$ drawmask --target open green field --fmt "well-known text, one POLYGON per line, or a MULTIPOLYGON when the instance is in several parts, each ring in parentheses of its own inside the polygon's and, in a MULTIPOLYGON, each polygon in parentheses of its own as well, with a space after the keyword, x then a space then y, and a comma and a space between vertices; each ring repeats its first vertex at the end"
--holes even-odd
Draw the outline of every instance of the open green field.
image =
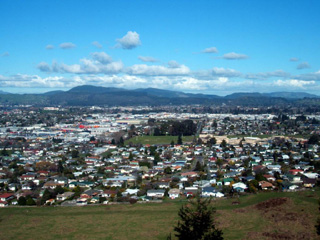
MULTIPOLYGON (((157 144, 170 144, 172 140, 175 142, 176 145, 178 138, 178 136, 138 136, 133 138, 132 138, 125 141, 125 145, 132 143, 133 144, 148 144, 152 145, 157 144)), ((182 139, 183 143, 188 142, 192 142, 194 137, 195 136, 183 136, 182 139)))
MULTIPOLYGON (((153 203, 126 205, 93 206, 79 207, 17 207, 0 209, 0 239, 76 239, 165 239, 170 232, 174 235, 173 228, 178 219, 178 211, 182 204, 180 200, 174 201, 167 201, 159 204, 153 203)), ((225 239, 317 239, 314 226, 319 213, 317 200, 320 196, 320 190, 291 193, 278 193, 272 192, 229 199, 215 200, 217 211, 216 215, 219 227, 223 230, 225 239), (239 200, 239 205, 232 204, 239 200)))

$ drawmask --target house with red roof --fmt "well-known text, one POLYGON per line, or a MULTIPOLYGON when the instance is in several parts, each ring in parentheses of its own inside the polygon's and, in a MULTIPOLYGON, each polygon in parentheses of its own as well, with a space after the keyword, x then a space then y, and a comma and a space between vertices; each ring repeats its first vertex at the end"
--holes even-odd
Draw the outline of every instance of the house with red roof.
POLYGON ((15 195, 12 193, 2 193, 4 194, 0 194, 0 201, 6 202, 14 198, 15 195))

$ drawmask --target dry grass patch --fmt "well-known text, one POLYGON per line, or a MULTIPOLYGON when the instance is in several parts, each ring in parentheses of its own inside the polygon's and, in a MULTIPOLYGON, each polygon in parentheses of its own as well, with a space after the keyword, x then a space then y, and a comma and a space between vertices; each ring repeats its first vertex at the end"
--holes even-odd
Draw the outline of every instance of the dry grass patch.
POLYGON ((247 239, 290 239, 318 239, 315 233, 314 224, 315 224, 314 220, 311 216, 311 214, 304 210, 303 206, 299 206, 295 205, 293 201, 289 198, 275 198, 258 204, 253 207, 261 212, 262 218, 266 220, 266 223, 263 227, 263 231, 259 232, 249 232, 247 235, 247 239))

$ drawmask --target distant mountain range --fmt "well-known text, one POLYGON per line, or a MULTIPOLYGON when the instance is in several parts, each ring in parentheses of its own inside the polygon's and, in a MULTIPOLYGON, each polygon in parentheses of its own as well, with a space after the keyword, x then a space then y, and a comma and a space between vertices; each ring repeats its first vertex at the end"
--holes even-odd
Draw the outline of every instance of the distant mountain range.
POLYGON ((0 90, 0 94, 10 94, 10 93, 0 90))
POLYGON ((319 96, 312 94, 301 92, 281 92, 263 93, 254 92, 252 93, 234 93, 230 95, 227 95, 226 98, 231 98, 231 99, 243 97, 267 97, 278 98, 293 99, 312 98, 320 98, 320 96, 319 96))
POLYGON ((295 104, 306 104, 310 101, 314 104, 320 103, 320 96, 315 95, 302 92, 284 92, 262 93, 255 92, 251 93, 234 93, 224 97, 215 95, 203 94, 196 94, 152 88, 130 90, 121 88, 102 87, 89 85, 85 85, 72 88, 68 91, 53 91, 42 94, 9 94, 0 90, 0 104, 29 104, 42 106, 45 105, 82 106, 101 105, 115 106, 144 105, 150 105, 152 106, 173 104, 171 105, 194 104, 221 105, 222 104, 230 105, 257 106, 283 105, 292 103, 295 104))

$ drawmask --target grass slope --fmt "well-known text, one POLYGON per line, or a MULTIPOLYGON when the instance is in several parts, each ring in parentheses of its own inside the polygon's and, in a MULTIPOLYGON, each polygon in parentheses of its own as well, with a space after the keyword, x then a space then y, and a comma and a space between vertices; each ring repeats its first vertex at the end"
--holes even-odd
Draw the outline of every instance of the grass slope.
MULTIPOLYGON (((166 201, 161 204, 150 204, 120 205, 76 207, 17 207, 0 209, 0 239, 114 239, 165 239, 170 232, 174 235, 173 228, 178 219, 177 213, 183 202, 178 201, 166 201)), ((294 193, 263 193, 225 200, 216 200, 217 215, 218 226, 223 229, 225 239, 298 239, 303 236, 307 239, 316 239, 314 225, 319 214, 317 201, 320 196, 320 191, 307 191, 294 193), (269 204, 280 198, 285 200, 283 204, 269 204), (232 205, 232 202, 240 200, 238 205, 232 205)))

